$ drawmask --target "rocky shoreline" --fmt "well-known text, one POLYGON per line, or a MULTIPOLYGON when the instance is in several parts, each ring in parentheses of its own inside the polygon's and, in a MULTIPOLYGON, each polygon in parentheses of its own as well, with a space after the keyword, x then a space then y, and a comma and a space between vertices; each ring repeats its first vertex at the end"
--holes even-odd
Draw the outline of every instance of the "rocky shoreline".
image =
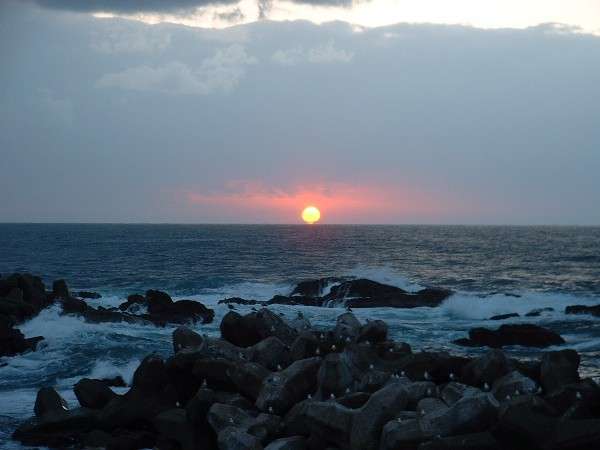
MULTIPOLYGON (((219 339, 198 334, 183 324, 213 322, 214 311, 193 300, 174 301, 166 293, 153 290, 129 296, 118 308, 95 308, 83 300, 84 295, 71 294, 65 281, 54 281, 52 291, 47 291, 40 279, 24 273, 0 279, 0 318, 7 323, 0 336, 0 351, 17 348, 19 342, 44 339, 40 337, 26 338, 14 326, 53 304, 61 304, 63 314, 75 314, 92 323, 111 322, 141 323, 154 326, 181 325, 172 333, 173 354, 165 359, 155 354, 148 355, 136 370, 126 393, 118 394, 110 387, 124 385, 124 379, 81 379, 72 387, 79 405, 68 405, 52 387, 40 388, 33 409, 34 417, 19 426, 12 437, 25 445, 57 448, 170 449, 289 449, 391 450, 398 449, 600 449, 600 388, 592 379, 582 379, 579 374, 580 357, 575 350, 544 351, 538 360, 516 360, 500 349, 507 344, 542 348, 566 343, 562 337, 550 330, 531 324, 503 324, 496 329, 474 328, 457 345, 491 347, 486 353, 475 357, 428 351, 414 351, 409 344, 390 339, 386 322, 378 320, 359 321, 350 310, 360 298, 370 304, 385 304, 412 309, 417 297, 428 307, 439 305, 440 290, 424 290, 412 293, 368 280, 323 279, 300 283, 288 296, 278 296, 266 303, 234 298, 223 301, 231 310, 221 319, 219 339), (333 329, 314 327, 299 311, 291 320, 269 309, 269 304, 309 304, 316 306, 346 305, 348 312, 339 315, 333 329), (236 311, 236 304, 255 305, 247 315, 236 311)), ((594 313, 595 307, 572 306, 571 313, 594 313)), ((28 347, 5 356, 35 349, 34 343, 28 347)), ((508 320, 511 316, 489 319, 508 320)))

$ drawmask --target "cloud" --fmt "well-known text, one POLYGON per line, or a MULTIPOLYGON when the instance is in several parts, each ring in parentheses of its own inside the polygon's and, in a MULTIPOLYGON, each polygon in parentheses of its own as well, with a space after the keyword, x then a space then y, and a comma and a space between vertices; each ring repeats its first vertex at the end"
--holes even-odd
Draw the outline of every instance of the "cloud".
POLYGON ((318 64, 329 63, 348 63, 355 57, 353 52, 335 48, 333 40, 331 40, 326 43, 313 48, 305 50, 300 46, 286 50, 277 50, 272 56, 272 60, 281 65, 292 66, 303 63, 314 63, 318 64))
POLYGON ((188 95, 206 95, 217 92, 230 92, 236 88, 245 74, 246 66, 257 63, 257 59, 249 55, 242 46, 236 44, 227 48, 218 50, 212 57, 204 59, 199 68, 195 69, 183 63, 175 61, 159 67, 141 66, 130 68, 120 72, 106 74, 96 82, 96 86, 102 88, 117 88, 136 91, 149 91, 165 93, 188 95))
POLYGON ((205 213, 209 213, 214 217, 226 218, 229 211, 233 211, 238 215, 254 216, 253 219, 260 222, 291 223, 298 221, 300 210, 309 205, 315 205, 321 210, 323 222, 332 223, 342 222, 359 223, 384 223, 392 217, 409 217, 416 215, 423 217, 440 215, 450 210, 454 211, 466 209, 464 205, 446 198, 436 198, 431 195, 406 186, 366 185, 353 183, 333 182, 286 186, 276 186, 253 180, 237 180, 228 182, 223 188, 210 191, 193 189, 182 189, 174 193, 176 200, 192 210, 200 208, 205 213))
POLYGON ((141 29, 133 30, 120 24, 117 24, 106 31, 98 32, 92 32, 90 45, 92 49, 100 53, 110 54, 127 53, 157 53, 163 51, 168 48, 171 42, 171 34, 163 30, 149 29, 141 29))
POLYGON ((228 11, 220 12, 214 12, 214 18, 218 20, 224 21, 230 23, 235 23, 239 22, 243 20, 245 16, 239 7, 234 8, 228 11))

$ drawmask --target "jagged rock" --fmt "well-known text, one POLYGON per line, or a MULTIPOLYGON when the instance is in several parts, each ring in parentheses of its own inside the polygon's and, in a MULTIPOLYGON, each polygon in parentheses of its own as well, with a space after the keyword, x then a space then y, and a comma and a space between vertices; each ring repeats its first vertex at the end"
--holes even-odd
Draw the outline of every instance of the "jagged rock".
POLYGON ((489 318, 488 320, 503 320, 516 317, 520 317, 521 316, 517 313, 508 313, 506 314, 496 315, 489 318))
POLYGON ((298 333, 284 321, 280 316, 265 308, 260 310, 243 316, 233 311, 228 312, 223 318, 220 327, 221 334, 224 339, 240 347, 249 347, 256 344, 267 337, 274 336, 278 337, 284 344, 291 345, 296 337, 298 333))
MULTIPOLYGON (((160 433, 161 441, 171 442, 175 443, 182 450, 195 450, 196 446, 193 426, 187 421, 185 409, 180 408, 173 408, 159 413, 152 421, 156 430, 160 433)), ((160 448, 164 448, 162 445, 160 448)))
POLYGON ((30 351, 35 351, 39 342, 45 339, 41 336, 30 338, 26 338, 20 330, 13 328, 13 321, 0 315, 0 356, 12 356, 30 351))
POLYGON ((380 450, 397 450, 401 449, 412 450, 416 449, 420 442, 426 441, 428 437, 423 432, 417 420, 415 419, 409 419, 407 420, 391 420, 383 427, 380 444, 380 450))
POLYGON ((380 320, 372 320, 367 323, 361 327, 358 338, 358 342, 362 342, 367 341, 375 343, 386 341, 388 333, 388 326, 384 321, 380 320))
POLYGON ((441 438, 421 444, 418 448, 418 450, 502 450, 498 442, 490 432, 481 432, 470 434, 441 438))
POLYGON ((328 277, 315 280, 308 280, 299 282, 289 296, 319 297, 321 297, 324 293, 324 289, 329 286, 333 284, 342 282, 344 280, 342 278, 334 277, 328 277))
POLYGON ((122 311, 128 311, 132 306, 137 305, 145 305, 146 303, 146 299, 143 295, 137 294, 132 294, 127 297, 127 301, 123 303, 120 304, 118 308, 122 311))
POLYGON ((293 436, 291 437, 281 438, 274 441, 269 444, 264 450, 305 450, 307 447, 307 439, 303 436, 293 436))
POLYGON ((74 392, 81 406, 93 409, 101 409, 111 400, 116 397, 116 394, 110 389, 106 383, 100 380, 96 380, 87 378, 83 378, 74 385, 74 392))
POLYGON ((155 355, 146 356, 135 371, 133 377, 132 387, 139 389, 146 392, 153 393, 157 392, 167 384, 168 380, 166 367, 163 359, 155 355))
POLYGON ((312 437, 322 443, 321 448, 326 448, 328 444, 336 447, 347 448, 350 446, 350 436, 354 414, 353 410, 346 408, 335 402, 309 402, 306 406, 302 414, 298 414, 295 419, 303 421, 302 425, 296 425, 296 428, 306 427, 312 437))
POLYGON ((510 362, 502 351, 493 349, 488 351, 483 355, 473 360, 464 367, 461 378, 465 383, 473 386, 482 387, 486 384, 491 387, 494 381, 508 373, 511 369, 510 362))
POLYGON ((580 355, 574 350, 567 350, 557 351, 544 353, 541 359, 540 377, 541 385, 546 392, 550 392, 564 385, 574 383, 579 380, 578 370, 580 362, 580 355))
POLYGON ((207 417, 209 423, 212 428, 218 435, 225 429, 229 427, 234 427, 239 430, 246 432, 258 438, 261 443, 267 442, 268 440, 273 438, 280 429, 281 421, 280 417, 270 414, 261 413, 257 415, 253 415, 249 412, 233 406, 216 403, 210 407, 207 417))
POLYGON ((354 379, 346 354, 333 353, 327 355, 324 359, 318 371, 317 379, 318 389, 318 394, 321 399, 327 399, 332 393, 336 398, 342 395, 352 386, 354 379))
POLYGON ((92 430, 96 424, 96 418, 94 414, 91 410, 84 408, 79 408, 72 410, 59 410, 55 409, 47 412, 41 417, 34 418, 27 421, 18 427, 12 435, 12 438, 28 446, 45 446, 54 448, 81 447, 86 434, 92 430))
POLYGON ((438 436, 444 437, 453 435, 484 431, 493 425, 496 419, 499 404, 491 395, 485 394, 480 395, 465 397, 446 409, 441 408, 417 418, 424 434, 431 437, 438 436))
POLYGON ((188 328, 188 327, 183 326, 175 329, 172 335, 173 339, 173 345, 175 353, 184 348, 191 348, 198 347, 202 345, 204 341, 202 337, 198 334, 188 328))
POLYGON ((236 428, 232 427, 227 427, 218 434, 218 445, 220 450, 263 450, 263 446, 260 443, 259 439, 252 435, 236 428))
POLYGON ((166 293, 161 291, 155 290, 148 290, 145 295, 146 299, 146 303, 148 307, 148 312, 151 314, 159 314, 167 311, 173 306, 173 301, 171 297, 166 293))
POLYGON ((357 318, 352 313, 348 312, 337 317, 336 324, 334 331, 335 340, 339 342, 343 342, 348 338, 351 340, 355 340, 357 339, 361 329, 361 325, 357 318))
POLYGON ((314 307, 322 306, 322 299, 318 298, 309 297, 296 295, 292 296, 276 295, 266 302, 265 301, 265 305, 271 305, 275 304, 282 305, 293 305, 316 306, 314 307))
POLYGON ((553 312, 555 308, 549 307, 543 307, 545 308, 540 308, 534 309, 525 314, 525 317, 536 317, 541 316, 542 313, 547 312, 553 312))
POLYGON ((463 384, 454 382, 450 382, 441 390, 440 397, 449 407, 455 403, 462 398, 475 395, 479 395, 483 392, 477 388, 463 384))
POLYGON ((379 448, 379 440, 383 426, 405 408, 408 401, 408 397, 407 393, 402 385, 398 383, 394 383, 383 388, 373 394, 364 406, 357 411, 353 418, 350 440, 351 450, 373 450, 379 448))
POLYGON ((74 293, 75 296, 80 298, 89 299, 98 299, 102 298, 102 295, 98 293, 89 291, 79 291, 74 293))
POLYGON ((294 404, 304 399, 307 395, 315 392, 317 381, 317 372, 321 362, 321 358, 315 357, 297 361, 282 371, 274 373, 264 379, 262 388, 256 402, 257 408, 263 411, 267 411, 270 407, 277 414, 283 414, 289 410, 294 404))
POLYGON ((68 404, 67 403, 54 388, 46 387, 39 390, 37 394, 34 409, 35 415, 38 417, 42 417, 52 413, 69 411, 68 404))
POLYGON ((565 307, 565 314, 588 314, 594 316, 600 317, 600 305, 589 306, 583 305, 573 305, 565 307))
POLYGON ((497 330, 492 330, 484 328, 474 328, 469 331, 469 338, 455 341, 456 344, 466 346, 487 346, 493 348, 500 348, 504 346, 515 345, 519 345, 533 347, 546 347, 565 343, 564 339, 559 335, 551 330, 532 324, 507 324, 502 326, 497 330))
POLYGON ((26 273, 22 274, 16 273, 4 278, 0 279, 0 297, 5 297, 11 294, 11 291, 18 289, 23 302, 31 306, 32 310, 32 314, 28 318, 36 314, 44 308, 52 303, 53 299, 46 295, 45 285, 39 277, 26 273))
POLYGON ((319 346, 319 342, 317 338, 313 333, 307 332, 301 332, 291 345, 290 350, 290 359, 294 361, 307 358, 315 355, 316 350, 319 346))
POLYGON ((534 381, 517 371, 513 371, 494 381, 492 388, 492 393, 499 401, 504 400, 507 396, 512 397, 527 394, 532 394, 537 392, 538 386, 534 381))
POLYGON ((54 293, 55 298, 61 298, 65 299, 70 297, 69 290, 66 281, 62 279, 58 280, 53 281, 52 291, 53 295, 54 293))
POLYGON ((348 281, 332 287, 330 293, 324 296, 324 304, 331 306, 343 305, 354 308, 367 307, 398 307, 405 308, 438 306, 442 301, 451 295, 451 292, 443 289, 424 289, 414 293, 409 293, 397 287, 383 284, 367 279, 357 279, 348 281))
POLYGON ((249 359, 273 371, 288 365, 289 361, 289 351, 287 346, 278 338, 274 336, 270 336, 251 347, 248 350, 249 359))
POLYGON ((362 407, 370 398, 371 394, 366 392, 355 392, 353 393, 349 393, 339 398, 336 398, 336 401, 343 406, 347 408, 354 409, 358 409, 362 407))
POLYGON ((239 362, 227 368, 227 375, 231 381, 240 392, 247 397, 255 401, 259 396, 263 387, 263 382, 270 374, 270 372, 260 364, 249 362, 239 362))
POLYGON ((233 297, 224 299, 218 301, 218 304, 225 304, 230 305, 234 304, 245 305, 251 305, 264 304, 264 302, 262 302, 255 300, 251 300, 245 299, 238 297, 233 297))

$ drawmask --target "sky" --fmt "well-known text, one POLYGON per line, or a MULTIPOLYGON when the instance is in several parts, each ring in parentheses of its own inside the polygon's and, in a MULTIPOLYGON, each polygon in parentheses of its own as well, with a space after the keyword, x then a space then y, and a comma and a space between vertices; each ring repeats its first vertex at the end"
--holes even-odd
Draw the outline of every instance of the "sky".
POLYGON ((322 223, 527 224, 600 225, 600 3, 596 0, 405 0, 248 0, 213 3, 209 0, 140 1, 126 0, 5 0, 0 3, 0 222, 301 223, 300 211, 309 204, 321 209, 322 223))

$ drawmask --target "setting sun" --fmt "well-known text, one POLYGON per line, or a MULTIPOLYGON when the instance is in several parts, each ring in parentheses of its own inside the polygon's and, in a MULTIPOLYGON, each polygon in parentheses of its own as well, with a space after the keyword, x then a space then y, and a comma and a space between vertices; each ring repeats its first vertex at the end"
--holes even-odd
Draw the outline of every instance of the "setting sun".
POLYGON ((312 224, 319 221, 321 215, 319 209, 313 206, 307 206, 302 212, 302 218, 306 223, 311 224, 312 224))

